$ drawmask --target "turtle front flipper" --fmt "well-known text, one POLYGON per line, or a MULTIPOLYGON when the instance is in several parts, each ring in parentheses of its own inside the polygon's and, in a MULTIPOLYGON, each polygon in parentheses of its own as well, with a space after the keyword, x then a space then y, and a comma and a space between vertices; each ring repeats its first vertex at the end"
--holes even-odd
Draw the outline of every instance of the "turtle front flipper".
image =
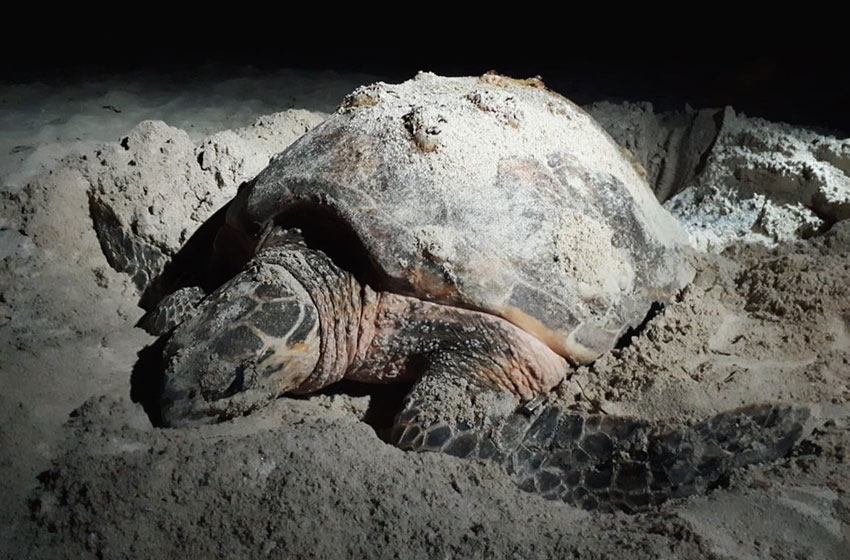
POLYGON ((196 313, 201 302, 206 295, 200 287, 194 286, 181 288, 166 296, 152 309, 143 316, 136 325, 152 335, 160 336, 166 334, 182 323, 189 319, 196 313))
POLYGON ((165 372, 160 404, 164 424, 174 426, 236 416, 257 408, 284 393, 316 390, 341 378, 348 364, 359 326, 361 288, 351 275, 335 266, 326 255, 295 243, 266 248, 249 262, 245 269, 202 301, 196 312, 174 329, 164 348, 165 372))
POLYGON ((548 499, 561 500, 588 510, 638 512, 660 504, 668 500, 706 492, 735 469, 748 464, 771 461, 786 455, 801 435, 809 413, 806 408, 788 405, 758 405, 725 412, 693 425, 676 425, 625 417, 580 414, 552 404, 529 413, 512 396, 485 389, 463 390, 469 383, 459 374, 433 371, 414 387, 392 430, 392 443, 406 450, 437 451, 460 457, 492 460, 502 465, 520 488, 548 499))

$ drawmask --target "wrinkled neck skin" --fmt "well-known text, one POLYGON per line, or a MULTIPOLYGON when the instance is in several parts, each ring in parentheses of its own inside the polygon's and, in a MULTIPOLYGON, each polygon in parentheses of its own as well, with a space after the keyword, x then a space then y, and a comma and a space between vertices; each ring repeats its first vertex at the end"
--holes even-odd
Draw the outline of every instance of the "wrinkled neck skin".
POLYGON ((489 388, 512 393, 525 401, 548 391, 563 380, 568 370, 567 362, 538 339, 505 320, 486 313, 428 302, 397 294, 373 292, 374 302, 364 306, 365 313, 360 330, 359 349, 345 376, 353 380, 374 381, 414 380, 428 373, 441 373, 468 377, 489 388))
MULTIPOLYGON (((330 258, 322 252, 308 249, 297 237, 281 234, 269 244, 277 249, 271 252, 277 263, 283 266, 301 285, 309 295, 318 313, 320 330, 318 359, 312 372, 289 392, 298 394, 313 392, 341 380, 356 354, 365 300, 365 288, 349 273, 336 266, 330 258)), ((257 258, 264 259, 262 248, 257 258)))
POLYGON ((469 377, 490 388, 515 394, 525 400, 546 392, 562 381, 568 369, 567 362, 542 342, 504 319, 481 312, 438 304, 396 294, 377 292, 359 282, 349 273, 338 267, 323 253, 285 239, 277 239, 293 248, 287 252, 286 267, 308 292, 318 311, 321 328, 320 356, 313 372, 291 392, 310 393, 344 378, 366 382, 414 381, 427 372, 441 372, 469 377))

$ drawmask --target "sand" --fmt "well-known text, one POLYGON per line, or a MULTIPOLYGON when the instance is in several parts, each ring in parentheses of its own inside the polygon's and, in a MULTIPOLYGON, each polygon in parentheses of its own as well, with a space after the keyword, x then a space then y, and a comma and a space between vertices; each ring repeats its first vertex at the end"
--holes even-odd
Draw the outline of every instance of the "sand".
POLYGON ((733 127, 710 127, 717 120, 655 113, 645 104, 594 106, 591 111, 643 162, 660 198, 694 233, 696 278, 674 303, 663 308, 626 346, 577 371, 557 391, 557 397, 578 408, 683 422, 745 404, 770 400, 808 404, 815 414, 804 439, 782 461, 742 469, 708 495, 668 503, 657 511, 636 515, 590 513, 523 493, 494 465, 433 454, 408 454, 386 444, 375 430, 381 410, 398 404, 397 394, 353 388, 300 399, 283 398, 256 414, 212 426, 174 430, 154 428, 141 405, 138 381, 153 338, 133 326, 141 316, 139 280, 112 267, 96 235, 92 210, 99 200, 129 192, 132 200, 162 203, 149 213, 130 208, 116 215, 138 243, 154 248, 166 260, 192 230, 271 156, 332 108, 329 98, 372 80, 362 76, 246 75, 213 89, 202 81, 181 90, 156 77, 91 85, 3 87, 3 120, 0 205, 0 448, 0 556, 14 558, 131 558, 186 554, 202 557, 340 558, 850 558, 850 223, 842 211, 845 142, 806 131, 734 115, 733 127), (805 189, 763 179, 775 170, 796 169, 807 161, 822 188, 835 195, 826 214, 811 179, 805 189), (752 129, 789 149, 740 153, 730 139, 752 129), (776 228, 756 227, 748 208, 762 196, 777 208, 776 228), (739 176, 761 188, 740 189, 731 166, 768 170, 739 176), (718 207, 725 204, 735 218, 717 226, 718 207), (180 149, 159 151, 167 138, 179 139, 180 149), (664 161, 679 161, 676 174, 663 173, 664 161))

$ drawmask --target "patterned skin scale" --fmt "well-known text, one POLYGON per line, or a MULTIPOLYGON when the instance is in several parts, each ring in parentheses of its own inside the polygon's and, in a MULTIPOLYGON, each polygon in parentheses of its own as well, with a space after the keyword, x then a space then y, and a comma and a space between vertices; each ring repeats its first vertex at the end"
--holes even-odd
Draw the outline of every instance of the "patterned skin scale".
POLYGON ((480 430, 466 423, 420 422, 420 408, 426 409, 432 404, 424 400, 409 402, 394 426, 392 442, 404 450, 440 452, 463 458, 491 460, 503 466, 520 489, 549 499, 560 500, 588 510, 638 512, 661 504, 670 499, 704 493, 735 468, 751 463, 773 461, 787 454, 801 433, 809 412, 804 408, 779 405, 752 406, 723 413, 692 426, 674 426, 637 419, 602 415, 585 415, 548 406, 531 418, 519 412, 506 417, 490 429, 480 430))
POLYGON ((177 291, 163 298, 155 309, 143 316, 137 326, 151 333, 164 333, 172 330, 186 317, 192 313, 206 295, 202 289, 196 286, 192 286, 177 291))

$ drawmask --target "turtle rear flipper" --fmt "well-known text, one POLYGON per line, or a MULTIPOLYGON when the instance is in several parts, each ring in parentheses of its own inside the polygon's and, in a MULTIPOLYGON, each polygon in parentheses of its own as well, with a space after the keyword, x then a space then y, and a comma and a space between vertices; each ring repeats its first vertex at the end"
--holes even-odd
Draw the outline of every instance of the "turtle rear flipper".
MULTIPOLYGON (((693 425, 676 425, 633 418, 579 413, 551 405, 531 414, 515 408, 508 413, 467 403, 479 415, 467 414, 461 419, 453 416, 454 399, 436 391, 450 387, 456 391, 464 383, 442 372, 427 376, 414 387, 404 409, 398 416, 392 435, 393 443, 406 450, 437 451, 461 457, 492 460, 502 465, 521 489, 549 499, 561 500, 589 510, 638 512, 663 503, 668 500, 707 492, 734 469, 753 463, 773 461, 787 454, 802 434, 809 412, 805 407, 773 404, 756 405, 725 412, 693 425)), ((484 402, 488 391, 477 388, 477 402, 484 402)), ((490 392, 494 399, 511 397, 490 392)))
POLYGON ((556 406, 547 407, 531 422, 522 440, 505 464, 521 488, 551 499, 560 499, 590 510, 637 512, 665 502, 670 499, 705 493, 735 469, 749 464, 773 461, 787 454, 802 434, 809 411, 803 407, 787 405, 766 404, 750 406, 722 413, 693 425, 682 425, 605 415, 584 415, 562 410, 556 406))
POLYGON ((668 491, 671 497, 683 497, 705 488, 709 488, 721 477, 735 469, 751 464, 774 461, 786 455, 803 434, 804 426, 810 415, 809 409, 800 405, 778 404, 761 404, 748 406, 724 412, 691 426, 679 427, 660 425, 650 438, 649 463, 653 470, 653 491, 668 491))

